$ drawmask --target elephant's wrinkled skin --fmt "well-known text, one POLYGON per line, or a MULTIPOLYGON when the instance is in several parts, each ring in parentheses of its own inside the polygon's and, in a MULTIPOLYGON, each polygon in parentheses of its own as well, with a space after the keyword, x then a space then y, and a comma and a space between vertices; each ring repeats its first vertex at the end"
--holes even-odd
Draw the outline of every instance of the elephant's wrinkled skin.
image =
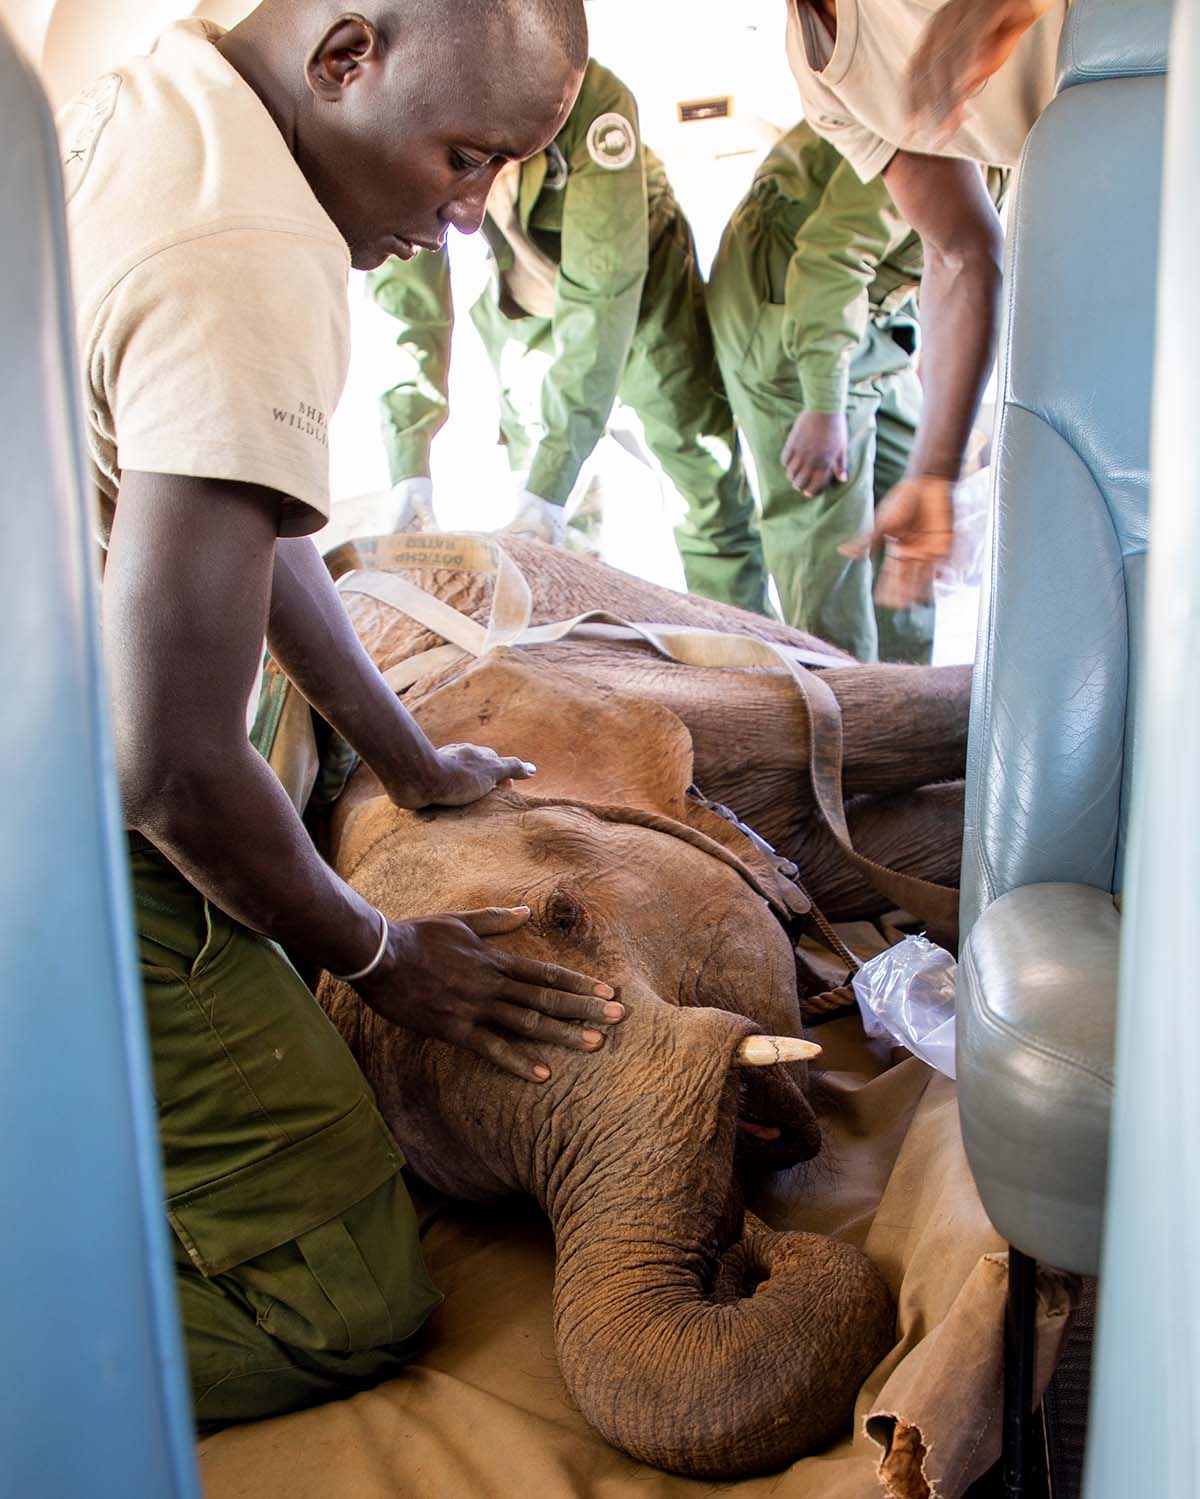
POLYGON ((469 808, 412 814, 391 807, 362 772, 338 814, 330 846, 338 870, 392 918, 522 901, 532 908, 531 922, 503 945, 604 977, 617 987, 628 1013, 597 1055, 552 1052, 553 1079, 541 1088, 502 1074, 476 1056, 392 1027, 365 1008, 351 989, 325 978, 318 994, 376 1090, 381 1109, 415 1170, 438 1189, 479 1202, 527 1192, 548 1212, 556 1239, 555 1326, 561 1373, 582 1414, 610 1441, 648 1463, 700 1476, 728 1477, 770 1468, 825 1444, 849 1426, 858 1387, 892 1342, 893 1314, 886 1287, 868 1259, 844 1243, 812 1234, 751 1232, 739 1239, 742 1215, 733 1158, 771 1168, 809 1158, 820 1147, 803 1065, 730 1071, 738 1041, 752 1031, 801 1034, 792 947, 768 900, 779 894, 773 872, 741 834, 685 797, 692 775, 690 737, 673 713, 530 665, 508 652, 441 688, 417 713, 444 734, 542 721, 537 796, 504 790, 469 808))
MULTIPOLYGON (((831 920, 849 920, 882 912, 897 902, 871 888, 815 819, 807 776, 808 730, 797 690, 784 672, 703 668, 669 663, 639 644, 574 641, 532 648, 529 659, 671 709, 692 732, 696 782, 707 797, 724 804, 799 867, 806 887, 831 920)), ((962 792, 970 686, 970 668, 858 664, 846 656, 846 665, 822 673, 842 708, 844 749, 843 774, 849 827, 858 850, 882 863, 942 884, 957 884, 962 835, 962 792)), ((629 619, 698 626, 841 653, 808 635, 729 606, 673 593, 596 562, 532 541, 505 539, 505 547, 532 588, 534 624, 574 617, 587 609, 605 609, 629 619)), ((442 642, 413 621, 367 598, 350 594, 346 606, 371 654, 383 670, 442 642)), ((402 575, 480 621, 486 618, 491 583, 476 575, 423 569, 402 575)), ((343 565, 385 566, 390 539, 358 543, 361 561, 343 554, 343 565)), ((413 685, 404 698, 411 708, 464 668, 460 666, 413 685)), ((475 723, 463 736, 497 744, 493 723, 475 723)), ((537 744, 515 743, 504 751, 537 757, 537 744)))

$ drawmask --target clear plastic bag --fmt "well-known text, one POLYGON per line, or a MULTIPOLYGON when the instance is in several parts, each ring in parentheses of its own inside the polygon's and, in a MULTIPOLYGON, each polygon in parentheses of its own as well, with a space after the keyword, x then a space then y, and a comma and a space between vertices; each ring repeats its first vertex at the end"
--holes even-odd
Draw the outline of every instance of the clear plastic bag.
POLYGON ((991 510, 992 475, 990 467, 983 467, 967 476, 957 485, 954 496, 954 516, 955 534, 951 553, 937 568, 935 582, 944 591, 977 587, 981 581, 987 557, 988 532, 991 510))
POLYGON ((912 935, 865 963, 853 978, 853 987, 868 1036, 888 1036, 949 1078, 955 1078, 955 1030, 954 1007, 956 963, 950 953, 922 936, 912 935))

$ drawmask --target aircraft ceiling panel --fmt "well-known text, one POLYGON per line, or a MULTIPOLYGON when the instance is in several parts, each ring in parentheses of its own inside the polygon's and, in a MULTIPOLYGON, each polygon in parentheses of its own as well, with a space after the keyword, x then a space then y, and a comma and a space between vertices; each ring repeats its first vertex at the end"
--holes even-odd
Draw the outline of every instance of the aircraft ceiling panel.
MULTIPOLYGON (((667 138, 677 125, 677 104, 691 99, 729 95, 734 102, 730 121, 704 122, 691 127, 719 154, 759 148, 797 116, 800 106, 783 56, 784 3, 776 0, 653 0, 589 0, 588 11, 594 53, 625 79, 639 100, 646 136, 666 154, 673 154, 667 138)), ((229 27, 253 8, 252 0, 39 0, 0 0, 0 16, 41 70, 53 103, 58 107, 94 77, 127 57, 149 49, 160 30, 182 14, 202 15, 229 27)))

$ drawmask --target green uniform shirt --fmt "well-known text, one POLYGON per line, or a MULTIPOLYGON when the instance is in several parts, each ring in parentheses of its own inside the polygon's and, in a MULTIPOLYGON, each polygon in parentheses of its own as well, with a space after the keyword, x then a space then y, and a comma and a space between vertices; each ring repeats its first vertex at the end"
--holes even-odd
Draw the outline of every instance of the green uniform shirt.
MULTIPOLYGON (((626 366, 648 266, 650 201, 655 193, 669 190, 660 165, 641 145, 636 103, 627 88, 607 69, 591 59, 575 106, 551 147, 522 164, 517 213, 524 232, 557 266, 552 323, 555 356, 541 388, 543 436, 532 462, 527 488, 544 499, 564 503, 584 462, 603 432, 626 366)), ((447 257, 422 253, 409 262, 392 259, 368 278, 376 301, 406 326, 397 341, 415 368, 403 400, 404 420, 391 415, 386 394, 384 424, 393 481, 429 472, 429 447, 446 414, 452 312, 447 257), (427 417, 413 424, 413 383, 428 404, 427 417)), ((512 251, 490 216, 483 227, 492 248, 498 282, 512 263, 512 251)))
MULTIPOLYGON (((788 266, 784 296, 783 346, 798 371, 805 410, 832 414, 846 410, 851 359, 865 336, 869 314, 898 312, 918 291, 923 270, 922 241, 898 212, 881 177, 863 185, 850 163, 803 121, 782 137, 757 170, 750 194, 775 192, 789 206, 776 216, 794 229, 794 252, 788 266)), ((988 175, 993 200, 1000 202, 1009 174, 993 170, 988 175)))

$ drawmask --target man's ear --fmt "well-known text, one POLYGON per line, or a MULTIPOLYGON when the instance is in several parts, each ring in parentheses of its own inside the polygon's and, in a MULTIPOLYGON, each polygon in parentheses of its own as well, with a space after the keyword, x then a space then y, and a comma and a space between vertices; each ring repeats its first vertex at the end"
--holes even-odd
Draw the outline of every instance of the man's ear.
POLYGON ((336 103, 344 88, 358 79, 362 74, 382 60, 384 49, 382 38, 373 23, 358 14, 348 14, 340 17, 328 27, 308 57, 306 64, 306 78, 309 87, 316 97, 327 103, 336 103))

